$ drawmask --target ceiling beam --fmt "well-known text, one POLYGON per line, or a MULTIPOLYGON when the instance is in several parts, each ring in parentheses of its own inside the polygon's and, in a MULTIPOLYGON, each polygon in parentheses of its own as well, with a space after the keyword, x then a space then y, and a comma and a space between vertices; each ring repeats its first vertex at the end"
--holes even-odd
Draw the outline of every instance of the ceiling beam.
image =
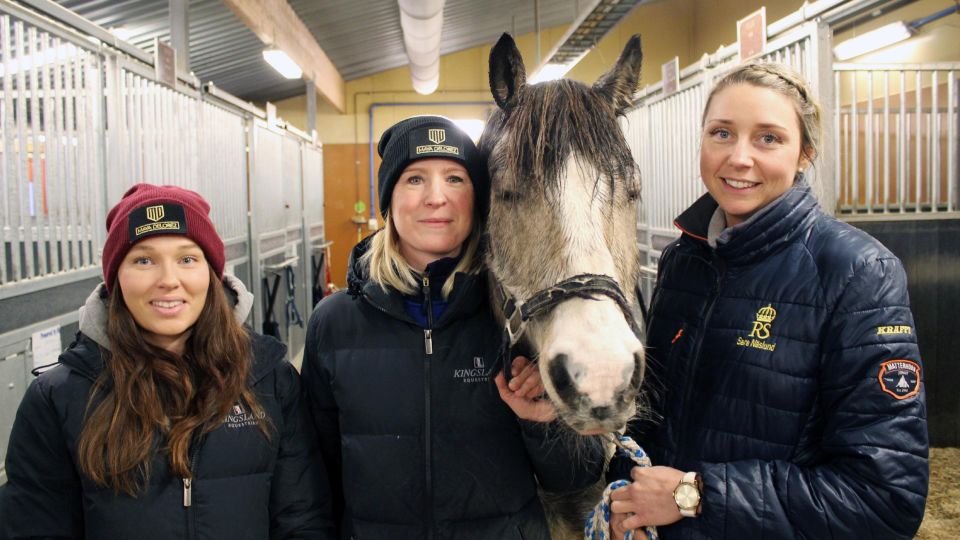
POLYGON ((285 0, 222 0, 257 36, 264 44, 273 46, 284 51, 303 70, 303 78, 314 81, 317 93, 340 112, 345 112, 345 84, 341 75, 301 20, 285 0))

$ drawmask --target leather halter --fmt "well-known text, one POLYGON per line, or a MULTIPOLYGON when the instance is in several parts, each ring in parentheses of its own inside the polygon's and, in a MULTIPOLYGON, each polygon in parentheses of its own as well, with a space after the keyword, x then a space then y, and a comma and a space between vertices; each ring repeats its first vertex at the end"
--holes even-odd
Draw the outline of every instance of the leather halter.
POLYGON ((503 285, 498 282, 495 289, 500 297, 504 322, 504 333, 501 349, 500 360, 503 364, 505 376, 509 380, 511 371, 507 368, 510 364, 509 358, 511 349, 519 342, 530 320, 540 315, 547 313, 564 301, 573 298, 596 299, 598 295, 607 296, 617 304, 634 334, 639 337, 641 333, 628 301, 617 282, 609 276, 594 274, 581 274, 563 280, 552 286, 537 292, 526 300, 520 300, 511 295, 503 285))

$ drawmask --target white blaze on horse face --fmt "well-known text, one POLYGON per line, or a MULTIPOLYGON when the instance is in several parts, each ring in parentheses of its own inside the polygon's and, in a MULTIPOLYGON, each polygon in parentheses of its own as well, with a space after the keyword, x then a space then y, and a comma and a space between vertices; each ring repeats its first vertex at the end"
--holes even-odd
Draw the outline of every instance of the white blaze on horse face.
MULTIPOLYGON (((594 299, 570 299, 556 306, 539 336, 543 340, 540 357, 548 362, 560 355, 566 355, 568 370, 577 392, 588 399, 584 405, 590 408, 616 406, 617 390, 623 390, 630 380, 635 368, 635 354, 642 354, 642 346, 616 302, 604 295, 594 299)), ((606 243, 604 217, 612 213, 610 184, 604 179, 597 183, 598 173, 590 166, 581 166, 572 155, 568 160, 558 215, 565 241, 568 273, 562 279, 585 273, 606 275, 616 279, 623 289, 623 277, 619 274, 612 255, 606 243)), ((549 376, 543 379, 556 396, 549 376)), ((587 416, 589 411, 572 411, 579 416, 587 416)))

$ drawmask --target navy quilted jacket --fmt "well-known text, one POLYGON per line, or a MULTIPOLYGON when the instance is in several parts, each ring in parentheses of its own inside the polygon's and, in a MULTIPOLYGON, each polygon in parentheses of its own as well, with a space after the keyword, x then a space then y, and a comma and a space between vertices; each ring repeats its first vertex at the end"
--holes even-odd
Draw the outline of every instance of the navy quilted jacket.
POLYGON ((551 425, 520 421, 498 395, 493 379, 501 332, 489 308, 485 276, 457 273, 446 311, 430 325, 432 350, 425 350, 425 329, 410 316, 400 293, 368 279, 361 258, 370 237, 354 248, 348 291, 338 292, 319 303, 310 319, 302 375, 313 417, 322 436, 322 451, 334 485, 335 513, 340 516, 343 538, 368 539, 532 540, 550 538, 537 487, 554 492, 572 491, 595 483, 602 473, 602 447, 586 443, 578 450, 561 443, 551 425))
POLYGON ((713 249, 706 242, 708 224, 718 204, 706 194, 675 221, 683 236, 664 251, 649 324, 650 394, 662 421, 652 426, 637 426, 634 436, 644 444, 656 464, 701 472, 705 485, 703 515, 661 529, 661 539, 728 538, 890 539, 911 538, 921 523, 928 486, 928 448, 924 389, 913 318, 909 306, 906 276, 899 260, 871 236, 823 213, 807 187, 799 185, 740 226, 730 229, 713 249))

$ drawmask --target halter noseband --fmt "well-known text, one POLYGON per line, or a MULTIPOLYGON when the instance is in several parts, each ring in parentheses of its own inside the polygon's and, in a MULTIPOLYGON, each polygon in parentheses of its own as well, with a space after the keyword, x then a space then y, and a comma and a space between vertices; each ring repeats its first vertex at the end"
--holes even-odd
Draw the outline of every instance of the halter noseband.
POLYGON ((640 331, 630 305, 620 287, 614 279, 606 275, 588 274, 580 274, 561 281, 552 286, 537 292, 525 301, 516 299, 499 281, 496 289, 502 301, 502 312, 505 320, 504 327, 504 336, 501 354, 505 375, 509 380, 510 351, 520 340, 529 321, 535 317, 547 313, 565 300, 573 298, 596 299, 597 295, 607 296, 617 304, 634 334, 640 336, 640 331))

